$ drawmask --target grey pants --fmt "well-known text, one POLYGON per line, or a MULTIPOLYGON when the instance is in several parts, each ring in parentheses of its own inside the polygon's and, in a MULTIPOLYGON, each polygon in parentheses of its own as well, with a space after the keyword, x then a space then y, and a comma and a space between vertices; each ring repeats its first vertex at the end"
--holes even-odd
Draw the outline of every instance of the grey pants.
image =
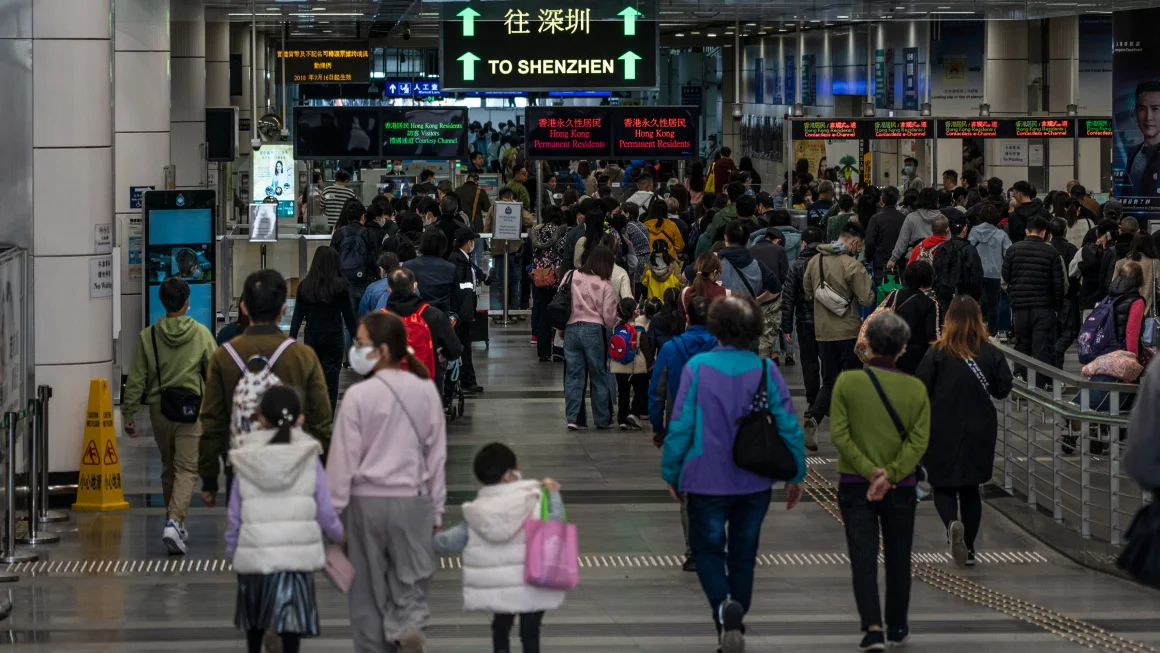
POLYGON ((355 653, 381 653, 395 650, 395 643, 406 630, 422 633, 429 620, 428 584, 435 572, 433 545, 434 514, 429 497, 395 498, 375 498, 354 496, 345 512, 346 527, 348 535, 348 556, 356 572, 348 597, 355 653))

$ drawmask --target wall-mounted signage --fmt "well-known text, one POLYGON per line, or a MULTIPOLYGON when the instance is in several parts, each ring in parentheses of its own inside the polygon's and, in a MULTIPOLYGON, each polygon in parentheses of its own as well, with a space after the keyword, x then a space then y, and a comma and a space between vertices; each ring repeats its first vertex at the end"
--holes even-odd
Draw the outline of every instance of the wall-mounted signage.
POLYGON ((437 159, 450 159, 467 157, 467 108, 438 108, 390 108, 384 107, 380 115, 383 138, 381 156, 388 158, 406 158, 425 157, 437 159))
POLYGON ((937 134, 939 138, 993 138, 999 135, 999 123, 997 119, 982 118, 978 119, 950 119, 937 121, 939 128, 937 134))
POLYGON ((390 80, 383 80, 377 83, 383 88, 383 97, 404 98, 441 96, 440 82, 436 81, 390 80))
POLYGON ((614 157, 634 159, 677 159, 695 156, 697 151, 699 118, 699 107, 528 107, 525 113, 527 124, 527 156, 532 159, 564 159, 614 157))
POLYGON ((865 121, 861 124, 869 127, 869 132, 863 127, 863 138, 885 139, 892 138, 930 138, 933 134, 933 119, 900 119, 898 120, 881 120, 865 121))
POLYGON ((615 156, 636 159, 642 158, 646 159, 657 158, 661 159, 690 157, 697 155, 699 108, 689 107, 626 107, 613 110, 613 151, 615 156))
POLYGON ((286 48, 277 50, 277 61, 285 65, 287 83, 370 83, 370 60, 368 43, 364 41, 343 42, 321 41, 288 42, 286 48))
POLYGON ((792 129, 791 133, 794 140, 817 139, 835 140, 840 139, 854 139, 859 138, 858 121, 851 119, 843 120, 796 120, 792 122, 792 129))
POLYGON ((658 84, 659 25, 656 0, 627 0, 618 4, 593 0, 572 0, 554 5, 527 0, 508 2, 441 2, 440 62, 442 69, 441 78, 445 90, 460 91, 519 88, 528 90, 657 88, 658 84))
POLYGON ((1006 138, 1073 138, 1076 120, 1072 118, 1020 118, 1012 120, 1000 120, 1000 136, 1006 138))

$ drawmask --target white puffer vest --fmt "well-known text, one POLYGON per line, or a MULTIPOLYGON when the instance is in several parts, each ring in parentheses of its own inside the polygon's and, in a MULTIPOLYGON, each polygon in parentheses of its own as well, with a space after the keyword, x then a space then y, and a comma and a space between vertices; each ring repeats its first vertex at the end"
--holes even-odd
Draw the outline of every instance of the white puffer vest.
POLYGON ((325 562, 322 533, 316 519, 317 508, 314 496, 316 486, 317 458, 322 451, 320 443, 300 429, 294 428, 289 444, 268 444, 276 432, 272 430, 256 431, 242 437, 239 447, 230 452, 229 457, 238 479, 237 487, 242 503, 241 525, 233 564, 235 572, 242 574, 267 574, 284 571, 307 572, 323 569, 325 562))
POLYGON ((523 613, 557 609, 562 603, 566 592, 537 588, 524 583, 526 535, 524 524, 527 519, 539 519, 541 482, 530 480, 486 486, 480 489, 475 500, 464 504, 462 510, 469 529, 468 541, 462 555, 465 610, 497 613, 523 613))

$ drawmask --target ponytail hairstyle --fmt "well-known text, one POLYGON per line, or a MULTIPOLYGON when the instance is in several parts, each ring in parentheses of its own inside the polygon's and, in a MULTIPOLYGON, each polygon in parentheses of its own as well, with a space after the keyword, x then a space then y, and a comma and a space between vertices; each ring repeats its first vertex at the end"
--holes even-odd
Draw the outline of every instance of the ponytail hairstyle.
POLYGON ((368 313, 362 320, 362 325, 366 330, 373 346, 383 355, 382 348, 386 347, 386 353, 387 361, 393 363, 403 363, 406 369, 417 376, 426 380, 431 378, 425 365, 416 358, 408 344, 406 327, 401 318, 393 313, 382 311, 368 313))
POLYGON ((270 444, 286 444, 290 442, 291 430, 297 423, 302 413, 301 400, 296 390, 289 386, 280 385, 271 387, 264 392, 259 405, 259 414, 264 422, 277 429, 276 435, 270 440, 270 444))
POLYGON ((617 317, 621 324, 629 324, 635 316, 637 307, 637 303, 633 297, 626 297, 621 299, 617 306, 617 317))
POLYGON ((719 258, 714 254, 710 253, 698 257, 695 264, 695 276, 692 285, 692 297, 707 296, 707 290, 708 286, 714 283, 712 277, 721 271, 721 263, 719 258))

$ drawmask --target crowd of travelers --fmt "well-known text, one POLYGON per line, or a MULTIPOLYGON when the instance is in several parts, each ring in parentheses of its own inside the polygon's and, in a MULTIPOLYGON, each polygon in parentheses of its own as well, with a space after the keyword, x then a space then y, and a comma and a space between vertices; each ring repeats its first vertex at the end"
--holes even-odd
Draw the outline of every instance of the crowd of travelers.
POLYGON ((525 581, 526 521, 563 518, 559 483, 523 478, 515 451, 498 442, 479 449, 472 466, 481 488, 455 527, 445 523, 448 404, 455 391, 483 394, 471 355, 481 291, 488 285, 491 307, 530 308, 531 341, 540 364, 562 364, 567 430, 648 430, 661 453, 661 477, 680 507, 686 546, 685 570, 697 573, 724 653, 744 651, 745 617, 751 607, 761 527, 781 480, 787 510, 801 501, 807 462, 825 431, 837 453, 838 491, 863 639, 858 650, 875 651, 906 643, 916 505, 929 489, 955 563, 973 567, 983 511, 979 487, 991 478, 997 431, 995 403, 1035 371, 1011 365, 996 343, 1006 343, 1043 365, 1059 367, 1076 344, 1086 377, 1135 383, 1153 354, 1157 244, 1114 199, 1099 205, 1078 182, 1041 200, 1033 185, 946 171, 940 187, 926 187, 913 170, 903 187, 847 186, 813 178, 801 163, 777 186, 764 185, 746 156, 735 166, 729 146, 712 149, 709 164, 693 163, 679 182, 671 165, 638 161, 527 165, 515 127, 472 126, 473 156, 461 187, 442 181, 412 198, 379 196, 367 207, 351 196, 336 209, 331 244, 318 249, 297 290, 286 334, 288 283, 276 270, 257 271, 244 281, 237 317, 216 338, 189 316, 189 287, 178 278, 165 281, 158 292, 167 315, 140 333, 124 396, 127 435, 136 437, 135 411, 145 403, 161 455, 166 521, 162 538, 170 553, 186 552, 185 515, 200 476, 202 503, 228 507, 227 548, 238 576, 236 622, 251 652, 277 646, 289 653, 320 631, 313 573, 331 565, 337 543, 354 572, 347 592, 355 651, 425 651, 428 584, 436 572, 435 553, 462 554, 465 609, 492 612, 493 652, 508 653, 516 615, 523 652, 538 653, 543 613, 561 606, 566 592, 525 581), (772 475, 739 463, 736 445, 751 434, 753 414, 765 415, 791 473, 772 475), (484 239, 494 220, 494 203, 478 186, 480 172, 499 169, 508 181, 497 199, 524 203, 523 239, 484 239), (799 416, 781 371, 799 365, 806 396, 799 416), (339 376, 346 365, 358 379, 339 400, 339 376), (879 549, 885 558, 885 611, 878 592, 879 549))

